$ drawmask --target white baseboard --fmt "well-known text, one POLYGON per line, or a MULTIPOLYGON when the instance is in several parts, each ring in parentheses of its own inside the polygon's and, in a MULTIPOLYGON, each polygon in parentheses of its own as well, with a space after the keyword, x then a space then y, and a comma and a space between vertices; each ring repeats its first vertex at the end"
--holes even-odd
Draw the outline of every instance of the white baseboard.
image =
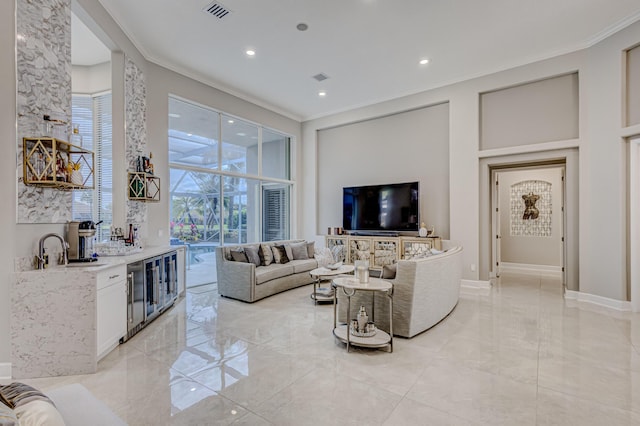
POLYGON ((547 277, 558 278, 562 278, 562 267, 558 266, 541 265, 529 264, 525 264, 505 262, 500 262, 500 272, 523 273, 532 274, 532 273, 543 276, 547 277))
POLYGON ((0 380, 9 380, 12 378, 11 367, 11 363, 0 363, 0 380))
POLYGON ((620 311, 632 311, 631 302, 627 301, 622 301, 582 292, 569 290, 566 290, 564 299, 575 300, 582 303, 588 303, 620 311))

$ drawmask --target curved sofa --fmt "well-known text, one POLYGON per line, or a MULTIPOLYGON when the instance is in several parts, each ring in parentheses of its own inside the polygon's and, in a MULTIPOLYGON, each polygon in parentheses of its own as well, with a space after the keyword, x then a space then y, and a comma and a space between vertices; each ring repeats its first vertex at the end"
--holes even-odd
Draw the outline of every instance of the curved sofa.
MULTIPOLYGON (((218 293, 222 296, 251 303, 277 293, 315 282, 309 272, 318 267, 318 263, 314 258, 295 260, 282 264, 273 263, 267 266, 257 266, 252 263, 237 262, 232 260, 231 251, 240 250, 248 246, 259 247, 260 243, 245 244, 216 247, 216 260, 218 293)), ((260 244, 269 246, 305 242, 305 240, 288 240, 264 242, 260 244)))
MULTIPOLYGON (((389 279, 393 284, 393 335, 410 338, 434 326, 449 314, 457 304, 459 297, 462 274, 462 247, 453 247, 442 253, 424 258, 398 261, 395 279, 389 279)), ((389 303, 385 296, 375 293, 374 301, 375 305, 375 322, 378 328, 389 331, 389 303)), ((351 313, 357 312, 359 306, 364 305, 367 311, 371 312, 372 295, 368 292, 357 292, 351 299, 351 313)), ((338 295, 339 320, 346 323, 346 297, 339 290, 338 295)))

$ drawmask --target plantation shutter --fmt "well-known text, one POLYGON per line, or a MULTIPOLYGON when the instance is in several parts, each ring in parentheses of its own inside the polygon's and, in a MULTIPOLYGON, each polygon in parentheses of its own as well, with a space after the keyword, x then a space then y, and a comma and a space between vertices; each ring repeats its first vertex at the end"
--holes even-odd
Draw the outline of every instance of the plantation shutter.
POLYGON ((278 188, 263 188, 263 241, 270 241, 288 239, 289 221, 289 186, 278 188))

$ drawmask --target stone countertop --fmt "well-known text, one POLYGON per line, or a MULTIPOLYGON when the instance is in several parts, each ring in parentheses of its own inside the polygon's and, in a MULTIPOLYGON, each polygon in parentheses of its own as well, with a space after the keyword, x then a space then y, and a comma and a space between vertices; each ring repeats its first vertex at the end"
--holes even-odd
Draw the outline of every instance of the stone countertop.
POLYGON ((72 271, 83 272, 99 272, 116 266, 129 264, 137 261, 142 260, 169 252, 175 250, 186 247, 182 245, 165 245, 161 246, 148 247, 134 253, 128 255, 116 256, 100 256, 97 261, 88 263, 72 263, 66 266, 62 265, 50 265, 47 269, 41 270, 35 269, 24 271, 16 272, 16 274, 45 274, 55 272, 68 272, 72 271))

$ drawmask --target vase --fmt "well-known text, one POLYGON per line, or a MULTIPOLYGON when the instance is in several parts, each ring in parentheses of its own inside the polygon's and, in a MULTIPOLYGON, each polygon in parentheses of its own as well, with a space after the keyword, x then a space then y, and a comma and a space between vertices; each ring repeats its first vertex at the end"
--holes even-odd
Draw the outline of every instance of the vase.
POLYGON ((70 178, 70 182, 75 185, 82 186, 84 183, 84 181, 82 173, 78 170, 73 170, 71 173, 70 178))
POLYGON ((422 237, 427 237, 428 233, 428 231, 424 223, 425 222, 421 223, 421 226, 419 230, 419 236, 422 237))

